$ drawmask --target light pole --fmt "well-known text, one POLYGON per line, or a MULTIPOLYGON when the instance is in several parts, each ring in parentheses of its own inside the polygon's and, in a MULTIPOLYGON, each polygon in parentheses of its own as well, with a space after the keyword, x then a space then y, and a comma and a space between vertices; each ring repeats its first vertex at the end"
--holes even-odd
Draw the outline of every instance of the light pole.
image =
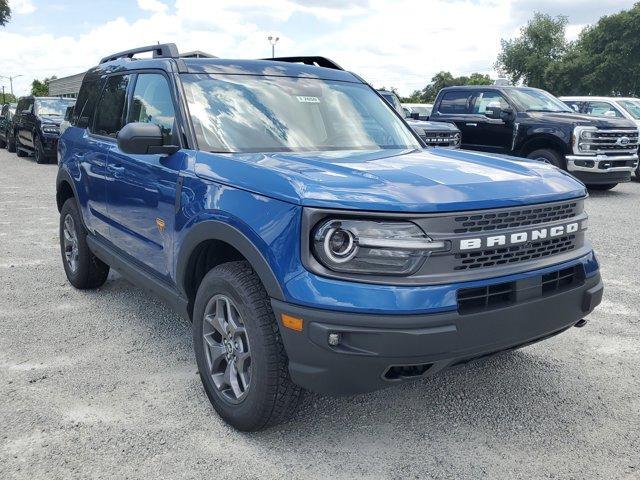
POLYGON ((6 76, 1 76, 0 74, 0 78, 2 78, 9 79, 10 83, 10 85, 11 95, 14 96, 13 87, 13 79, 23 76, 24 75, 6 76))
POLYGON ((277 37, 269 36, 268 39, 271 45, 272 49, 272 58, 275 58, 275 46, 278 41, 279 41, 279 37, 277 37))

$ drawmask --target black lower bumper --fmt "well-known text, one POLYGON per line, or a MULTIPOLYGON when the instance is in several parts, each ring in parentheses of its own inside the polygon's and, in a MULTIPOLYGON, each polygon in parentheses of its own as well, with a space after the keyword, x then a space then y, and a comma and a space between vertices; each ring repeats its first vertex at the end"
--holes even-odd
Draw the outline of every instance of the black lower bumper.
POLYGON ((572 171, 570 173, 585 184, 590 185, 613 184, 629 182, 631 179, 631 171, 623 172, 605 172, 607 173, 598 172, 572 171))
POLYGON ((464 314, 455 311, 424 315, 364 315, 306 308, 272 300, 273 310, 279 320, 284 313, 304 319, 304 329, 300 333, 281 326, 280 330, 289 359, 289 368, 293 380, 302 387, 316 392, 339 395, 361 393, 383 388, 403 379, 433 374, 447 367, 538 341, 560 332, 574 325, 595 308, 602 299, 603 286, 599 274, 585 280, 581 285, 552 295, 523 301, 505 307, 464 314), (335 346, 329 344, 330 333, 339 340, 335 346))

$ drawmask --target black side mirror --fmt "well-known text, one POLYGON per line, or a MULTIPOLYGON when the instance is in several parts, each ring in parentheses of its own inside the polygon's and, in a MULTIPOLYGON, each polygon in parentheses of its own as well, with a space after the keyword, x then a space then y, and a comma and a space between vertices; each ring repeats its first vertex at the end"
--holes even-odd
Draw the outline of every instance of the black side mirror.
POLYGON ((500 118, 505 121, 509 121, 513 120, 514 116, 514 111, 511 107, 507 107, 507 108, 502 109, 501 113, 500 118))
POLYGON ((164 145, 164 139, 160 126, 150 123, 134 122, 126 125, 117 133, 117 144, 120 150, 125 153, 142 155, 149 154, 170 155, 178 151, 181 147, 174 145, 164 145))
POLYGON ((491 119, 501 119, 501 117, 502 109, 498 106, 487 106, 484 115, 487 117, 491 119))
POLYGON ((419 120, 420 118, 419 113, 415 112, 413 112, 409 114, 411 119, 419 120))

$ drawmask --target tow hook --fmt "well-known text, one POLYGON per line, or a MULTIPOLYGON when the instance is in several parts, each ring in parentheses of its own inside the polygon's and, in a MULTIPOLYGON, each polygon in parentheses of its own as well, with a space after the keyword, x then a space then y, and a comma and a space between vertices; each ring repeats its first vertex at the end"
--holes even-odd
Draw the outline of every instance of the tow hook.
POLYGON ((578 328, 582 328, 583 327, 587 324, 587 320, 583 319, 582 319, 578 321, 574 326, 578 328))

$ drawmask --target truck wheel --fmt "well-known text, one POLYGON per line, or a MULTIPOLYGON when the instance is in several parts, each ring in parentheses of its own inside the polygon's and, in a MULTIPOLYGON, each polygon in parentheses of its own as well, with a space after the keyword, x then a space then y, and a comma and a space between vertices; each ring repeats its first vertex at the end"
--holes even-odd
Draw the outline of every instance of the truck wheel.
POLYGON ((15 135, 9 132, 7 136, 7 148, 8 152, 13 153, 17 152, 16 151, 16 142, 15 135))
POLYGON ((19 157, 24 157, 28 156, 27 152, 21 149, 21 143, 18 135, 15 136, 15 141, 16 155, 19 157))
POLYGON ((193 334, 194 348, 200 376, 206 393, 214 408, 223 419, 238 430, 254 431, 269 427, 286 420, 296 409, 302 394, 301 388, 294 384, 289 376, 288 361, 268 296, 259 278, 249 263, 244 260, 219 265, 206 274, 197 291, 194 307, 193 334))
POLYGON ((77 289, 91 289, 99 287, 105 283, 109 273, 109 266, 96 257, 89 249, 86 241, 87 233, 84 227, 75 199, 70 197, 63 205, 60 215, 60 226, 59 230, 61 254, 64 267, 68 280, 77 289))
POLYGON ((636 182, 640 182, 640 161, 639 161, 635 171, 635 180, 636 182))
POLYGON ((618 184, 616 183, 612 183, 610 184, 587 184, 587 188, 591 190, 602 191, 607 191, 612 189, 618 184))
POLYGON ((35 160, 37 164, 43 164, 48 163, 48 159, 45 155, 41 140, 37 135, 36 138, 34 147, 34 154, 35 160))
POLYGON ((549 149, 540 149, 532 152, 527 155, 527 158, 548 163, 557 167, 561 169, 566 170, 565 162, 563 157, 557 152, 553 150, 549 149))
MULTIPOLYGON (((7 141, 0 139, 0 148, 6 148, 7 146, 7 141)), ((5 132, 5 138, 9 139, 8 138, 8 132, 5 132)))

